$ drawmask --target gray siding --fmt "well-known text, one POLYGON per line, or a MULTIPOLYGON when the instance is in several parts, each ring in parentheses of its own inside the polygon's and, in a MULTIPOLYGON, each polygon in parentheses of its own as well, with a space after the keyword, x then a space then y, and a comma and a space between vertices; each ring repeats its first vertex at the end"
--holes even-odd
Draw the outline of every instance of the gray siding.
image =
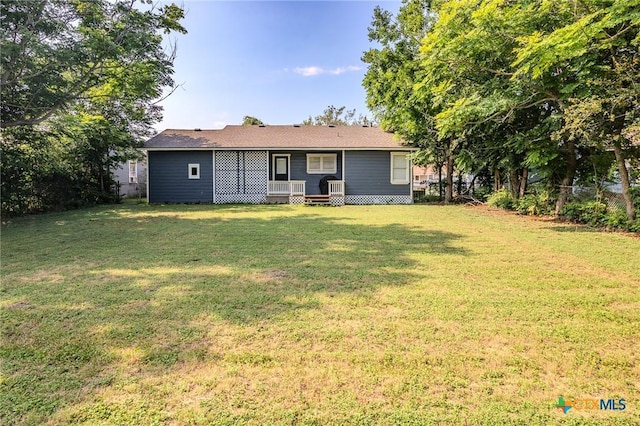
POLYGON ((345 154, 345 168, 346 172, 345 189, 346 195, 411 195, 411 190, 410 184, 400 185, 391 184, 390 167, 391 167, 390 152, 386 151, 347 151, 345 154))
POLYGON ((146 197, 146 177, 147 173, 146 168, 146 160, 137 160, 137 183, 129 183, 129 160, 118 164, 113 171, 114 180, 120 184, 120 197, 137 197, 139 196, 146 197))
POLYGON ((148 152, 149 203, 176 202, 180 203, 193 202, 202 202, 209 203, 213 201, 213 168, 212 151, 152 151, 148 152), (200 179, 188 179, 188 167, 189 163, 200 163, 200 179))
MULTIPOLYGON (((307 166, 306 159, 307 152, 293 151, 269 151, 269 179, 272 180, 272 158, 273 154, 291 154, 290 175, 290 180, 306 180, 305 189, 307 195, 316 195, 320 194, 319 183, 322 178, 330 175, 321 174, 308 174, 306 166, 307 166)), ((337 172, 330 176, 335 176, 340 180, 342 177, 342 151, 314 151, 311 153, 326 154, 337 154, 337 172)))

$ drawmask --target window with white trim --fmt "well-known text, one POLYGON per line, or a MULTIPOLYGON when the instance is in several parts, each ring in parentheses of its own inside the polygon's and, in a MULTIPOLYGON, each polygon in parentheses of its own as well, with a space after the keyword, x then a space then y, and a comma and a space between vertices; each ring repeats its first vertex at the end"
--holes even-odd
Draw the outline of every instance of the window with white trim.
POLYGON ((307 174, 333 174, 337 173, 337 154, 307 154, 307 174))
POLYGON ((200 179, 200 164, 198 163, 191 163, 189 164, 188 165, 188 175, 189 179, 200 179))
POLYGON ((391 184, 406 184, 410 183, 410 161, 407 153, 403 152, 392 152, 390 157, 391 169, 391 184))
POLYGON ((137 178, 137 160, 130 160, 128 164, 129 166, 129 183, 138 183, 137 178))

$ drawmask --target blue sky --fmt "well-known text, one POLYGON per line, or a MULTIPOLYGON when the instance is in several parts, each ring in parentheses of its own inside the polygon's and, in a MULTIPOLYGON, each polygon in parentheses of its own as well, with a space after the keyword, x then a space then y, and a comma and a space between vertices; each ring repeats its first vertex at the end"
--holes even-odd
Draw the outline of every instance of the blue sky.
POLYGON ((360 59, 363 52, 371 46, 367 34, 375 5, 396 13, 400 3, 395 1, 198 1, 184 1, 186 17, 183 23, 189 34, 171 37, 177 44, 174 81, 184 85, 160 104, 164 107, 164 119, 154 127, 159 131, 169 128, 220 128, 227 124, 240 124, 245 115, 255 116, 269 124, 287 124, 300 123, 310 115, 319 115, 328 105, 345 106, 369 117, 362 81, 366 68, 360 59))

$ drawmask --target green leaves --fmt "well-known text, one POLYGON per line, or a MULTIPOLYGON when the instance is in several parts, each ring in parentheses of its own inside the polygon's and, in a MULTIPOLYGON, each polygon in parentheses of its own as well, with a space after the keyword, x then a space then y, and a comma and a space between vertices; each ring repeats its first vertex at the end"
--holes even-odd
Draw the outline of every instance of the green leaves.
MULTIPOLYGON (((88 90, 106 83, 112 76, 112 67, 130 68, 136 64, 145 63, 153 66, 154 70, 147 69, 153 76, 153 81, 161 86, 172 85, 172 52, 165 53, 159 31, 167 33, 171 31, 186 32, 179 22, 183 17, 183 10, 174 4, 140 11, 132 2, 99 0, 89 2, 76 0, 7 1, 0 10, 2 43, 1 56, 1 93, 3 101, 0 111, 1 124, 3 128, 22 125, 38 124, 82 98, 88 90)), ((156 90, 156 98, 161 90, 156 90)))
POLYGON ((117 0, 14 0, 3 2, 0 12, 1 60, 1 90, 0 117, 2 128, 3 154, 11 153, 4 158, 2 172, 3 212, 12 214, 62 209, 112 200, 114 191, 111 173, 116 163, 139 156, 137 149, 153 130, 151 126, 161 118, 161 108, 155 104, 167 86, 173 86, 173 59, 176 51, 165 51, 162 34, 173 31, 186 33, 180 22, 184 15, 182 9, 174 4, 156 7, 151 4, 140 7, 136 2, 117 0), (22 165, 34 156, 31 151, 16 146, 37 146, 45 161, 32 161, 32 168, 27 170, 22 165))
POLYGON ((371 123, 367 117, 360 115, 356 117, 356 109, 347 110, 345 106, 337 107, 330 105, 321 114, 314 117, 309 116, 307 119, 303 120, 303 125, 327 126, 332 125, 370 125, 371 123))
MULTIPOLYGON (((378 11, 374 20, 375 35, 382 48, 370 50, 363 58, 370 66, 364 81, 368 102, 385 118, 381 121, 410 141, 432 140, 420 146, 435 153, 442 144, 453 154, 464 152, 466 166, 472 157, 479 164, 493 164, 509 172, 528 167, 538 168, 551 186, 559 184, 558 178, 565 173, 565 186, 572 182, 576 162, 586 162, 630 135, 629 129, 640 124, 640 0, 590 0, 571 2, 552 0, 539 1, 461 0, 456 2, 438 1, 432 9, 418 9, 417 2, 405 1, 396 18, 378 11), (423 23, 423 34, 418 51, 399 47, 420 33, 412 23, 423 23), (432 139, 420 137, 424 134, 431 135, 432 139)), ((633 157, 629 144, 621 143, 628 156, 633 157)))

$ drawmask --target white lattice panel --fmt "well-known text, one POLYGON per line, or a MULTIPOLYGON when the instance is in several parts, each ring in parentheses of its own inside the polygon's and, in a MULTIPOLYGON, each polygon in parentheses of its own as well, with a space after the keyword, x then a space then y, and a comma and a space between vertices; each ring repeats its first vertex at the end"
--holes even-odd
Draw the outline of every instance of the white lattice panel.
POLYGON ((266 202, 266 195, 262 194, 222 194, 217 196, 216 201, 217 203, 222 204, 236 203, 245 204, 261 204, 266 202))
POLYGON ((304 196, 289 196, 289 203, 292 204, 304 204, 304 196))
POLYGON ((217 151, 215 168, 216 172, 216 203, 260 203, 266 201, 268 178, 267 151, 217 151))
POLYGON ((268 181, 267 180, 267 170, 261 171, 245 170, 245 192, 252 194, 266 194, 268 181))
POLYGON ((331 196, 330 199, 332 205, 336 206, 340 206, 345 204, 345 197, 343 196, 331 196))
POLYGON ((266 176, 268 163, 267 158, 267 151, 249 151, 245 153, 245 170, 264 171, 266 176))
POLYGON ((238 183, 237 176, 235 172, 229 173, 231 171, 216 171, 216 194, 238 194, 238 183))
POLYGON ((362 205, 377 204, 412 204, 412 200, 411 196, 407 195, 406 196, 402 195, 346 195, 344 200, 345 204, 358 204, 362 205))
POLYGON ((216 170, 238 170, 238 152, 234 151, 216 151, 216 165, 216 170))

